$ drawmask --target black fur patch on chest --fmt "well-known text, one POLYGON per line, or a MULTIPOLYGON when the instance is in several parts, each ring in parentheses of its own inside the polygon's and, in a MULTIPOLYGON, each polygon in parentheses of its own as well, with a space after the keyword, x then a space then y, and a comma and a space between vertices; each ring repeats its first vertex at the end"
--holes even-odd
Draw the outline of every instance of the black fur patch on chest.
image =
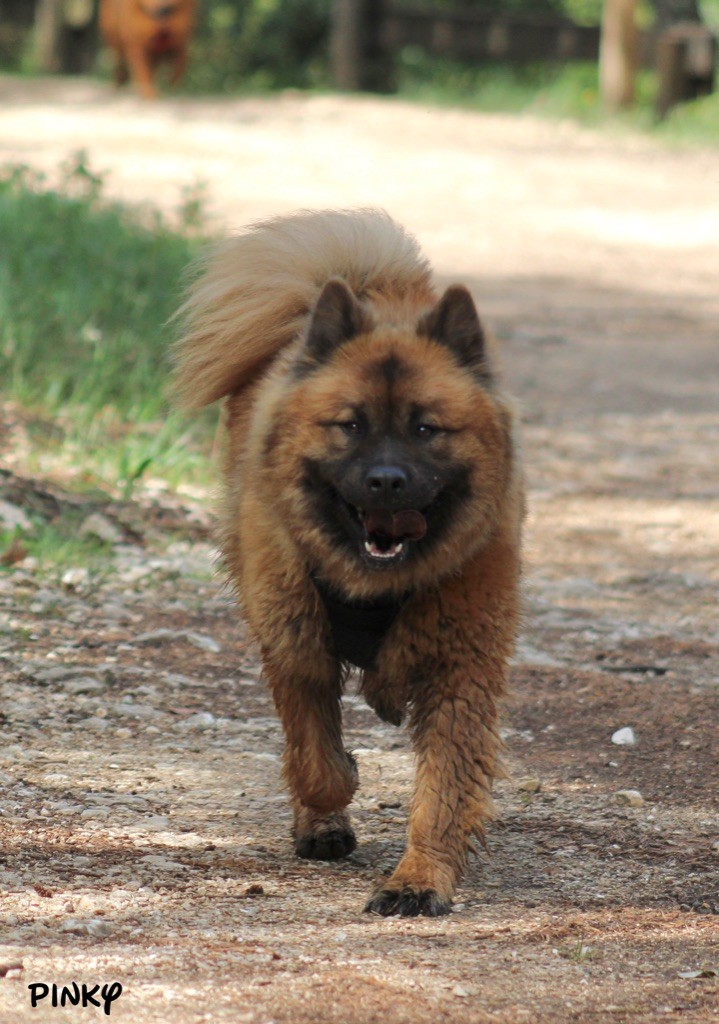
POLYGON ((408 592, 398 597, 381 597, 369 600, 352 600, 340 595, 313 574, 312 579, 327 612, 337 653, 340 658, 363 670, 375 670, 377 656, 387 633, 410 595, 408 592))

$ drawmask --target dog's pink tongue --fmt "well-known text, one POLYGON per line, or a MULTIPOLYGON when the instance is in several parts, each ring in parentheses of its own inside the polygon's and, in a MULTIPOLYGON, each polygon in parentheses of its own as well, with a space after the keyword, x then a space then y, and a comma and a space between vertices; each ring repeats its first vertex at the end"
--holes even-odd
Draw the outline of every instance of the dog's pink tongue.
POLYGON ((404 510, 396 513, 392 517, 392 531, 394 535, 408 538, 414 540, 419 540, 423 538, 427 531, 427 526, 425 518, 419 511, 413 510, 404 510))

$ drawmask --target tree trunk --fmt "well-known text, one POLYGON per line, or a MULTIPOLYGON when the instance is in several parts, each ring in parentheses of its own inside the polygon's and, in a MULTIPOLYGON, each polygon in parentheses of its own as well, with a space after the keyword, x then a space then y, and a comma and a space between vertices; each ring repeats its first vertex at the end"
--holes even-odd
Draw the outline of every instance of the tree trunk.
POLYGON ((36 16, 35 31, 35 52, 38 69, 45 73, 55 73, 59 71, 61 66, 61 41, 63 25, 63 0, 39 0, 36 16))
POLYGON ((45 73, 58 73, 71 74, 86 73, 92 70, 97 51, 97 18, 94 3, 90 0, 39 0, 37 10, 35 26, 35 52, 38 69, 45 73))
POLYGON ((636 0, 605 0, 602 23, 599 64, 600 90, 603 103, 607 109, 614 111, 631 106, 634 100, 637 59, 637 31, 635 21, 636 0))
POLYGON ((335 88, 348 91, 365 90, 383 92, 392 92, 394 87, 391 61, 383 50, 377 29, 384 14, 385 0, 334 0, 331 6, 330 60, 332 80, 335 88))

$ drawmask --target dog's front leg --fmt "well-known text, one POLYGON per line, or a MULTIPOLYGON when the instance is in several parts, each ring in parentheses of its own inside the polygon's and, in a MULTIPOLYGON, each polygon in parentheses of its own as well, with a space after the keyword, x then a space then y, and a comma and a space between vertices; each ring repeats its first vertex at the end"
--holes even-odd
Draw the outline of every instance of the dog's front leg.
POLYGON ((349 855, 357 844, 346 809, 358 784, 355 760, 343 747, 340 703, 341 689, 338 669, 334 669, 334 674, 321 679, 319 671, 309 679, 300 675, 270 674, 270 683, 285 735, 285 755, 284 772, 293 803, 295 848, 298 856, 312 859, 333 860, 349 855))
POLYGON ((153 69, 151 59, 144 46, 139 43, 133 43, 127 47, 127 60, 131 78, 140 95, 145 99, 156 99, 157 92, 153 79, 153 69))
POLYGON ((501 667, 487 667, 476 682, 467 677, 424 685, 413 701, 412 731, 417 760, 417 773, 410 817, 407 849, 396 870, 371 898, 365 909, 382 915, 437 916, 449 912, 454 891, 466 862, 471 834, 482 834, 482 823, 491 813, 491 788, 499 742, 496 731, 495 695, 502 689, 501 667))

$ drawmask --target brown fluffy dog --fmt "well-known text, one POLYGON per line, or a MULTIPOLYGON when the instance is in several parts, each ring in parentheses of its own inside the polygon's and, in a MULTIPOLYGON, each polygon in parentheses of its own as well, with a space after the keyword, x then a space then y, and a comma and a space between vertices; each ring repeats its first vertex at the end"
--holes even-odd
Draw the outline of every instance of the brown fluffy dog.
POLYGON ((295 849, 302 858, 335 859, 351 853, 356 841, 346 809, 358 784, 355 761, 342 745, 341 698, 349 664, 362 668, 361 692, 382 719, 399 725, 406 712, 418 762, 407 849, 394 873, 378 889, 365 908, 383 915, 446 914, 474 835, 483 838, 483 822, 491 813, 491 785, 498 768, 497 708, 517 622, 520 532, 524 500, 510 403, 502 391, 489 347, 468 290, 458 285, 437 296, 429 268, 413 239, 381 211, 306 212, 257 225, 219 248, 209 259, 182 312, 188 328, 178 350, 177 386, 184 405, 199 407, 226 396, 225 496, 221 516, 222 549, 252 632, 259 643, 265 671, 286 736, 285 776, 293 800, 295 849))
POLYGON ((126 82, 129 76, 140 94, 146 98, 154 98, 157 94, 153 78, 160 62, 166 60, 172 63, 171 83, 180 82, 186 68, 188 44, 194 27, 196 0, 100 0, 99 23, 101 33, 107 45, 115 51, 117 58, 116 79, 119 84, 126 82))

